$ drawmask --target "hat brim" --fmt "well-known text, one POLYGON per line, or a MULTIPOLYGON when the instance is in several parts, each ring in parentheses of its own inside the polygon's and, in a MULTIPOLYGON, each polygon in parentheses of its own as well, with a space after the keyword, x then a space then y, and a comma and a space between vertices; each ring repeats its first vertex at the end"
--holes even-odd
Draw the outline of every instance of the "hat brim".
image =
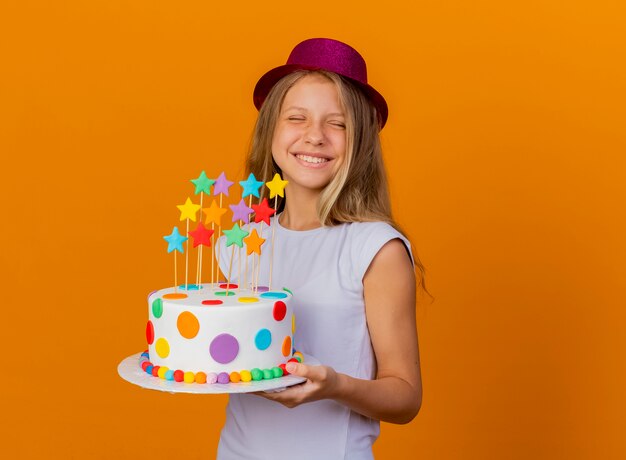
MULTIPOLYGON (((253 97, 253 103, 259 111, 267 96, 275 84, 281 79, 287 75, 299 70, 326 70, 320 67, 307 66, 294 64, 287 64, 270 70, 261 77, 254 88, 253 97)), ((380 130, 385 126, 388 116, 388 107, 386 102, 382 95, 371 86, 342 75, 342 77, 347 79, 365 93, 377 110, 379 118, 380 130)))

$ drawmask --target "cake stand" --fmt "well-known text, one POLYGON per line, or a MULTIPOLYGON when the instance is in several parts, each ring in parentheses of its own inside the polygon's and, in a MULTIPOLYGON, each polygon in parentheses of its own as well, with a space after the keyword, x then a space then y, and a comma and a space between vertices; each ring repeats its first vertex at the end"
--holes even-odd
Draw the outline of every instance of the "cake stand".
MULTIPOLYGON (((245 382, 222 384, 204 384, 180 382, 165 380, 148 374, 139 367, 139 359, 142 353, 137 353, 124 359, 118 366, 118 373, 124 380, 144 388, 172 393, 209 394, 262 392, 277 392, 282 391, 291 386, 304 382, 306 378, 293 375, 289 375, 273 379, 245 382)), ((304 355, 304 363, 308 365, 320 365, 320 361, 309 355, 304 355)))

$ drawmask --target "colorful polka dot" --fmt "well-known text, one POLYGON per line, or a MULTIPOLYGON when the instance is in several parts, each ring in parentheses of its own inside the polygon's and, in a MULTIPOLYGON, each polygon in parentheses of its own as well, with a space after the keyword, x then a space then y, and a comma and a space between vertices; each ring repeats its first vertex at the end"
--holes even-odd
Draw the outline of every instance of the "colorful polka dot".
POLYGON ((287 309, 285 303, 279 300, 275 302, 273 309, 273 316, 276 321, 281 321, 285 318, 287 309))
POLYGON ((250 382, 252 379, 251 372, 247 370, 241 370, 240 373, 241 381, 244 382, 250 382))
POLYGON ((184 311, 178 316, 177 321, 177 326, 178 330, 182 337, 189 339, 194 338, 198 333, 200 326, 199 322, 195 315, 188 311, 184 311))
POLYGON ((207 381, 207 375, 203 372, 197 372, 195 376, 195 382, 199 384, 205 384, 207 381))
POLYGON ((204 300, 201 302, 203 306, 204 305, 218 305, 223 304, 223 301, 218 299, 211 299, 209 300, 204 300))
POLYGON ((225 372, 221 372, 223 373, 219 373, 217 377, 217 383, 221 384, 225 384, 229 383, 230 379, 229 374, 225 372))
POLYGON ((162 300, 161 298, 158 298, 153 301, 152 306, 152 311, 155 318, 160 318, 162 315, 163 311, 162 300))
POLYGON ((147 344, 152 345, 154 341, 154 327, 151 321, 147 322, 146 330, 146 334, 147 344))
POLYGON ((259 301, 259 299, 255 297, 242 297, 237 300, 241 303, 254 303, 259 301))
POLYGON ((162 296, 166 299, 177 300, 184 299, 188 297, 187 294, 181 293, 169 293, 162 296))
POLYGON ((258 286, 256 290, 258 292, 263 293, 269 291, 269 287, 265 286, 258 286))
POLYGON ((212 358, 217 362, 221 364, 226 364, 234 360, 238 354, 239 350, 239 344, 235 337, 229 334, 224 333, 217 336, 211 342, 209 351, 212 358))
POLYGON ((298 351, 297 351, 293 353, 293 357, 297 359, 299 362, 303 362, 304 361, 304 357, 302 353, 298 351))
POLYGON ((196 284, 188 284, 186 287, 185 284, 183 284, 178 287, 181 289, 189 291, 193 290, 197 290, 201 289, 201 286, 196 284))
POLYGON ((271 342, 271 332, 267 329, 260 329, 257 333, 255 337, 255 346, 260 350, 266 350, 270 346, 271 342))
POLYGON ((293 294, 291 290, 285 287, 283 287, 283 290, 287 292, 293 296, 293 294))
POLYGON ((182 370, 176 370, 174 373, 174 380, 177 382, 182 382, 184 379, 184 374, 182 370))
POLYGON ((216 290, 215 295, 220 296, 234 296, 235 294, 235 292, 231 291, 217 291, 216 290))
POLYGON ((271 291, 273 292, 266 292, 261 294, 260 297, 264 298, 273 299, 283 299, 288 297, 288 294, 287 294, 283 292, 277 292, 271 291))
POLYGON ((207 374, 207 383, 211 384, 215 384, 217 381, 217 374, 213 372, 211 372, 207 374))
POLYGON ((292 334, 295 334, 296 329, 295 314, 292 314, 292 334))
POLYGON ((239 285, 231 283, 229 284, 225 283, 221 283, 220 285, 219 283, 219 287, 223 289, 237 289, 239 285))
POLYGON ((170 347, 168 341, 164 338, 158 338, 155 346, 157 355, 162 358, 167 358, 165 357, 169 356, 170 351, 170 347))
POLYGON ((288 357, 291 353, 291 337, 287 335, 283 341, 282 348, 282 352, 283 356, 288 357))
POLYGON ((229 378, 230 382, 235 383, 237 383, 241 381, 241 377, 239 373, 235 371, 234 371, 229 374, 229 378))
POLYGON ((272 371, 269 369, 263 369, 262 371, 264 380, 269 380, 273 378, 274 377, 272 371))

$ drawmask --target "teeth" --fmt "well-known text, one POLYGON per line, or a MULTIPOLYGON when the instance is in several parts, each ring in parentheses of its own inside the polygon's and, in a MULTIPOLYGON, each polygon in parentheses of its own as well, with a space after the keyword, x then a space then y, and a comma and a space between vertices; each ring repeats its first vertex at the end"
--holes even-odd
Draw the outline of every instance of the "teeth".
POLYGON ((298 154, 297 157, 298 158, 306 162, 315 164, 327 162, 328 160, 324 158, 308 156, 306 155, 298 154))

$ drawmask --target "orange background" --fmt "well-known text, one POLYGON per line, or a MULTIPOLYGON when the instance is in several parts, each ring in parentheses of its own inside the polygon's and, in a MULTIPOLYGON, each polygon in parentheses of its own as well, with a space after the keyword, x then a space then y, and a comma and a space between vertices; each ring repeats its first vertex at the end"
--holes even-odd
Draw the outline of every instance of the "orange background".
POLYGON ((329 36, 351 43, 367 57, 372 84, 386 96, 391 111, 383 136, 395 212, 427 268, 429 288, 437 300, 417 305, 425 399, 419 416, 407 426, 384 425, 375 449, 378 458, 491 459, 625 459, 626 376, 624 354, 626 228, 625 43, 623 2, 494 1, 402 2, 281 2, 228 5, 208 2, 112 1, 21 2, 4 2, 0 12, 0 104, 2 295, 0 348, 2 357, 0 437, 5 458, 213 458, 227 397, 174 395, 140 389, 117 377, 118 361, 145 348, 146 293, 171 284, 172 267, 161 236, 169 232, 198 172, 238 177, 256 113, 251 102, 252 87, 264 71, 283 62, 293 45, 306 37, 329 36))

